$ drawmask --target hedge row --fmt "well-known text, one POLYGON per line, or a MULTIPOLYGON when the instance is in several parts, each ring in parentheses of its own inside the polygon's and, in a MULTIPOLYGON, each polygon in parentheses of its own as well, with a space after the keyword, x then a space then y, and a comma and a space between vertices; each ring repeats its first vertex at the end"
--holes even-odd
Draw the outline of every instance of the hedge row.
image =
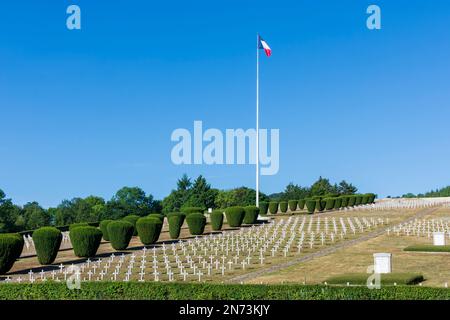
POLYGON ((11 233, 7 234, 0 234, 0 274, 4 274, 9 271, 12 267, 15 261, 19 258, 21 254, 23 249, 24 243, 23 239, 21 235, 16 233, 11 233))
POLYGON ((45 283, 33 284, 1 284, 0 289, 0 300, 77 300, 122 300, 126 299, 133 300, 195 300, 446 300, 450 299, 450 290, 443 288, 435 288, 415 286, 387 286, 377 290, 371 290, 364 286, 358 287, 349 287, 297 285, 251 285, 217 284, 177 283, 139 282, 82 282, 80 290, 69 290, 65 283, 57 283, 49 281, 45 283))
POLYGON ((372 193, 356 195, 345 195, 341 196, 333 195, 329 195, 324 197, 320 196, 305 199, 284 201, 278 202, 274 201, 268 202, 261 202, 260 207, 260 214, 267 214, 267 212, 274 214, 279 212, 286 213, 288 209, 292 212, 298 210, 302 210, 306 209, 309 213, 313 213, 317 211, 321 212, 325 210, 336 210, 342 208, 373 203, 375 200, 376 195, 372 193))

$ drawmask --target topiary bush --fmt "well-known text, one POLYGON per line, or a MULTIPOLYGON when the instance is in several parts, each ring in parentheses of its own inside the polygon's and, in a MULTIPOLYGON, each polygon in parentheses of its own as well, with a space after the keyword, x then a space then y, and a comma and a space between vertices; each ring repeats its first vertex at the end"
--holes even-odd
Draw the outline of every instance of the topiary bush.
POLYGON ((81 226, 71 230, 69 234, 75 255, 79 257, 94 257, 100 245, 101 241, 103 235, 101 231, 95 227, 89 226, 81 227, 81 226))
POLYGON ((245 206, 244 209, 245 213, 243 221, 244 224, 255 224, 257 221, 258 216, 259 212, 259 208, 255 206, 245 206))
POLYGON ((304 199, 300 199, 298 202, 298 206, 300 210, 303 210, 305 208, 306 200, 304 199))
POLYGON ((127 248, 132 237, 135 229, 131 223, 127 221, 123 220, 119 220, 117 221, 113 221, 108 224, 107 227, 108 234, 110 239, 111 245, 115 250, 123 250, 127 248))
POLYGON ((352 207, 355 205, 356 200, 356 196, 353 195, 348 197, 348 201, 347 206, 352 207))
POLYGON ((328 199, 324 199, 325 203, 325 208, 326 210, 330 210, 334 209, 335 201, 335 199, 333 198, 326 198, 328 199))
POLYGON ((133 225, 133 236, 137 236, 138 234, 136 227, 136 223, 139 218, 141 218, 140 216, 134 215, 130 215, 123 217, 122 220, 129 222, 133 225))
POLYGON ((368 203, 370 203, 370 204, 375 202, 376 195, 373 193, 368 193, 369 199, 368 203))
POLYGON ((109 241, 109 237, 107 229, 107 225, 114 220, 102 220, 99 225, 99 227, 102 233, 103 238, 105 241, 109 241))
POLYGON ((226 209, 225 208, 225 213, 228 225, 231 227, 240 227, 242 224, 243 220, 245 216, 245 211, 243 207, 235 206, 234 207, 230 207, 226 209))
POLYGON ((288 203, 286 201, 283 201, 279 202, 279 208, 282 213, 286 213, 288 208, 288 203))
POLYGON ((326 201, 319 199, 317 199, 316 202, 316 210, 320 212, 321 212, 325 209, 326 203, 326 201))
POLYGON ((0 274, 4 274, 8 272, 12 267, 14 263, 21 253, 23 248, 23 238, 18 234, 0 234, 0 274))
POLYGON ((342 204, 342 197, 339 197, 335 199, 334 209, 340 209, 342 204))
POLYGON ((164 221, 165 216, 162 214, 157 213, 153 213, 151 214, 150 214, 146 217, 155 217, 161 220, 161 222, 165 222, 164 221))
POLYGON ((292 213, 293 212, 297 210, 297 206, 298 202, 297 200, 289 200, 288 203, 289 209, 292 213))
POLYGON ((136 223, 136 228, 140 239, 143 244, 146 245, 154 244, 159 238, 161 231, 163 223, 159 217, 146 217, 138 219, 136 223))
POLYGON ((199 213, 203 214, 205 210, 204 208, 200 207, 183 207, 182 209, 181 207, 181 212, 185 214, 186 216, 192 213, 199 213))
POLYGON ((316 200, 308 199, 307 199, 305 203, 306 205, 307 210, 309 214, 313 214, 315 210, 317 201, 316 200))
POLYGON ((215 210, 210 214, 210 218, 212 230, 217 231, 221 230, 222 229, 224 217, 223 210, 215 210))
POLYGON ((69 232, 74 229, 80 227, 85 227, 90 225, 88 223, 84 223, 82 222, 80 223, 74 223, 70 225, 69 226, 69 230, 68 230, 69 232))
POLYGON ((348 206, 349 198, 348 196, 343 196, 341 197, 342 199, 341 207, 344 208, 348 206))
MULTIPOLYGON (((41 227, 33 232, 32 237, 34 244, 39 263, 45 265, 53 263, 56 258, 62 239, 62 235, 61 231, 56 228, 52 227, 41 227)), ((72 229, 75 230, 76 228, 72 229)))
POLYGON ((268 211, 269 203, 265 201, 263 201, 259 203, 259 214, 262 215, 266 215, 268 211))
POLYGON ((362 196, 360 195, 356 195, 355 198, 355 206, 361 205, 362 201, 362 196))
POLYGON ((181 228, 184 222, 186 216, 184 213, 178 212, 173 212, 175 213, 171 213, 167 214, 167 219, 169 226, 169 232, 171 239, 178 239, 180 234, 181 228))
POLYGON ((272 201, 269 204, 269 212, 272 214, 276 214, 278 211, 278 206, 279 206, 278 202, 272 201))
POLYGON ((203 234, 205 228, 206 222, 206 217, 201 213, 190 213, 190 214, 186 216, 186 221, 188 225, 189 230, 192 236, 193 235, 199 235, 203 234))

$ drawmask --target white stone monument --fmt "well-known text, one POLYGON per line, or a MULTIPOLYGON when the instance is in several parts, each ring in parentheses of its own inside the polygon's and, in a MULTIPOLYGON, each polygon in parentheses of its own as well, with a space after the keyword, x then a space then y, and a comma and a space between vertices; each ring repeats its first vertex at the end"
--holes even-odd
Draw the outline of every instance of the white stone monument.
POLYGON ((443 232, 433 232, 433 244, 436 246, 445 246, 445 233, 443 232))
POLYGON ((374 259, 374 273, 378 273, 382 274, 387 273, 391 273, 392 271, 392 255, 389 253, 375 253, 374 255, 373 253, 374 259))

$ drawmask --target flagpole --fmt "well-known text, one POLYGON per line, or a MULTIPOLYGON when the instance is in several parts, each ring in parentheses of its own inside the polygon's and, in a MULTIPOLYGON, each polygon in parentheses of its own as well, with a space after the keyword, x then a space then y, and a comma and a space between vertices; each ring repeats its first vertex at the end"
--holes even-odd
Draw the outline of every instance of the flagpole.
POLYGON ((259 207, 259 34, 257 34, 256 59, 256 207, 259 207))

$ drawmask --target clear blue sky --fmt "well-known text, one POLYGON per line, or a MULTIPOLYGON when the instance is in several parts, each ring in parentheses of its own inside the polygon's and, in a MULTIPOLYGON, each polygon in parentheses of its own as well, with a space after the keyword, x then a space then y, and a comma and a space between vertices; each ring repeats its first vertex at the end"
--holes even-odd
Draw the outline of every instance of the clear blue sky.
POLYGON ((202 120, 207 128, 254 128, 255 50, 255 34, 259 31, 273 49, 273 57, 261 61, 261 127, 280 129, 280 171, 276 176, 262 177, 261 188, 265 193, 280 192, 290 181, 307 186, 321 175, 330 178, 333 182, 345 179, 355 184, 364 192, 375 192, 382 196, 423 191, 450 184, 450 107, 450 2, 445 0, 347 1, 306 0, 284 1, 143 1, 42 0, 38 1, 1 1, 0 9, 0 187, 19 204, 35 200, 46 206, 56 206, 62 199, 93 194, 109 198, 122 186, 139 186, 159 199, 167 195, 184 172, 193 177, 202 173, 215 188, 230 188, 243 185, 254 187, 254 166, 174 166, 170 159, 172 129, 192 127, 194 120, 202 120), (382 8, 382 31, 369 31, 366 27, 366 7, 373 2, 382 8), (65 27, 66 9, 69 4, 78 4, 82 11, 82 31, 70 31, 65 27))

